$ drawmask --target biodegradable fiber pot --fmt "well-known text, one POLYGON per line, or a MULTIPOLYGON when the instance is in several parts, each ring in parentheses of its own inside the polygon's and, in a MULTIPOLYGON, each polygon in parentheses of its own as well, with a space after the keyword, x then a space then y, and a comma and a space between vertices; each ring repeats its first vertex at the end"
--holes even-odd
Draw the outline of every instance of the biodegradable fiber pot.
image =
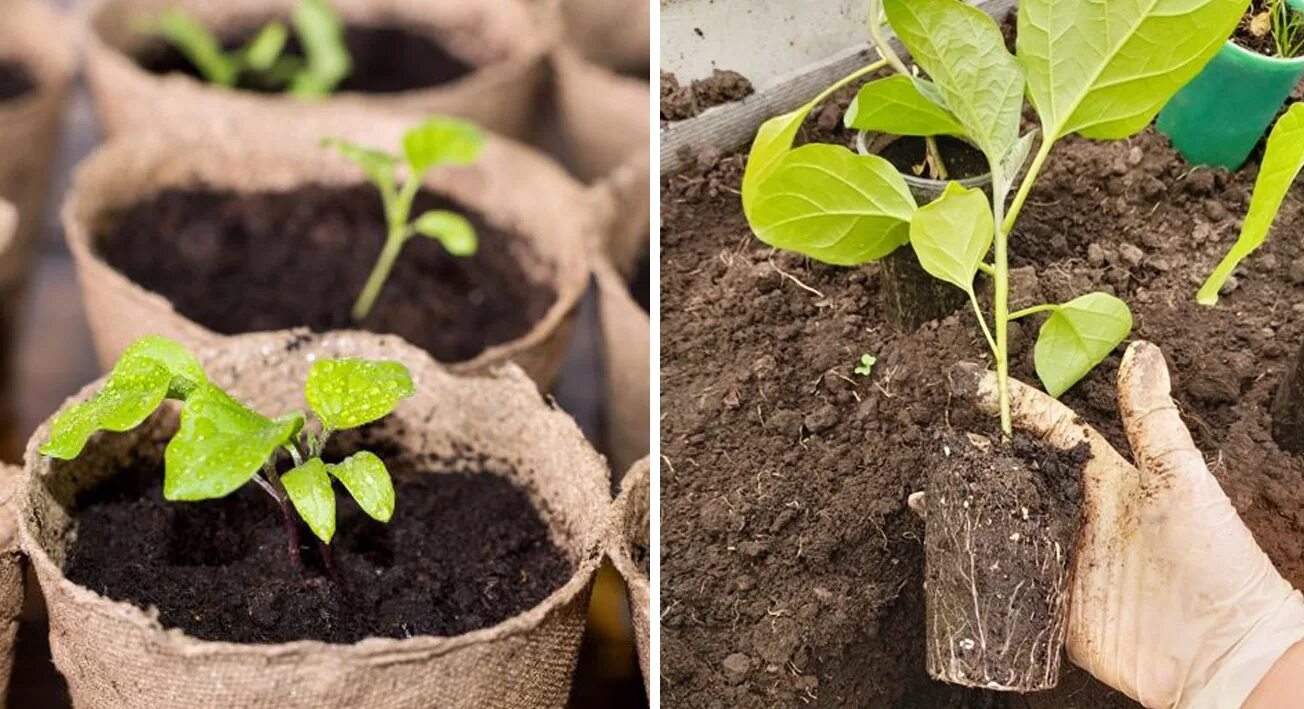
MULTIPOLYGON (((43 208, 60 127, 60 117, 76 62, 73 37, 67 22, 50 3, 39 0, 0 0, 0 61, 16 61, 29 72, 36 85, 34 91, 7 101, 0 101, 0 198, 13 203, 18 210, 19 222, 14 244, 7 250, 0 268, 6 280, 13 272, 24 274, 35 251, 43 208)), ((13 295, 7 292, 2 296, 7 300, 13 295)))
MULTIPOLYGON (((216 344, 223 336, 180 314, 165 297, 146 290, 109 265, 97 251, 97 232, 117 211, 171 187, 209 186, 242 192, 287 190, 307 184, 364 184, 357 166, 316 144, 318 136, 297 141, 270 133, 265 139, 172 141, 137 135, 102 146, 81 166, 63 210, 64 229, 75 261, 91 330, 102 365, 109 367, 125 347, 145 334, 162 334, 197 348, 216 344)), ((481 215, 493 226, 521 240, 513 253, 526 272, 549 284, 556 296, 554 302, 528 332, 515 340, 493 345, 472 359, 450 365, 453 372, 474 372, 510 360, 522 366, 545 391, 556 377, 563 360, 577 304, 588 284, 587 246, 593 225, 584 191, 547 159, 506 139, 489 136, 480 158, 470 166, 433 170, 424 186, 481 215)), ((362 128, 335 120, 323 135, 343 135, 373 146, 393 146, 405 124, 365 120, 362 128)))
MULTIPOLYGON (((222 347, 199 354, 213 380, 262 412, 275 413, 304 408, 301 386, 313 361, 322 357, 357 356, 398 360, 411 369, 417 393, 399 405, 370 438, 387 439, 414 461, 455 455, 458 447, 512 463, 514 483, 529 494, 555 543, 569 558, 574 570, 568 581, 537 606, 496 625, 453 637, 371 638, 349 645, 304 641, 275 644, 245 644, 200 640, 159 624, 156 614, 104 597, 67 579, 62 570, 77 529, 76 496, 144 454, 156 456, 175 423, 175 414, 166 409, 127 434, 99 434, 76 461, 52 461, 37 452, 49 432, 48 423, 38 429, 29 442, 19 525, 22 546, 36 571, 49 610, 51 653, 78 707, 312 708, 339 707, 561 707, 567 699, 591 587, 609 535, 609 474, 570 417, 546 404, 528 378, 511 364, 475 378, 455 376, 398 338, 343 331, 321 336, 293 331, 233 338, 222 347)), ((85 400, 103 383, 103 379, 74 396, 69 403, 85 400)))
POLYGON ((1156 126, 1188 162, 1235 170, 1241 167, 1304 75, 1304 58, 1285 59, 1261 55, 1229 40, 1202 71, 1169 101, 1159 115, 1156 126))
POLYGON ((553 53, 555 76, 555 95, 568 157, 583 180, 592 181, 605 176, 630 159, 649 149, 651 125, 649 111, 650 85, 645 77, 641 79, 619 74, 588 61, 572 49, 564 47, 553 53))
POLYGON ((1072 518, 1020 455, 1013 455, 984 437, 951 435, 944 441, 945 462, 931 470, 927 479, 925 532, 926 662, 932 678, 962 685, 994 690, 1025 692, 1053 688, 1058 682, 1068 611, 1069 564, 1076 527, 1064 521, 1072 518))
POLYGON ((417 116, 436 113, 463 116, 506 135, 525 136, 536 121, 546 69, 545 57, 561 30, 556 1, 526 3, 521 0, 331 0, 331 5, 348 24, 362 26, 400 26, 427 35, 474 69, 471 73, 439 86, 395 93, 340 92, 324 100, 307 102, 288 96, 221 89, 181 74, 155 75, 138 64, 137 55, 160 41, 139 31, 139 24, 166 8, 177 7, 187 10, 218 35, 255 29, 271 19, 288 16, 297 0, 97 0, 88 11, 87 59, 90 81, 102 119, 110 136, 133 130, 181 132, 200 125, 238 133, 286 122, 303 127, 345 108, 417 116))
POLYGON ((17 539, 17 526, 16 493, 20 485, 22 469, 15 466, 0 464, 0 699, 4 698, 10 679, 14 660, 16 635, 24 598, 24 567, 17 539))
POLYGON ((647 74, 650 55, 650 0, 562 0, 561 11, 564 24, 565 42, 596 63, 609 68, 625 72, 641 70, 647 74))
POLYGON ((650 151, 644 149, 634 154, 591 188, 595 205, 596 235, 599 239, 596 250, 614 266, 617 272, 627 281, 633 279, 642 261, 649 259, 651 182, 650 151))
POLYGON ((606 452, 612 461, 613 469, 624 470, 649 453, 650 409, 649 377, 650 339, 650 324, 648 314, 634 301, 624 283, 607 262, 600 260, 593 266, 598 289, 598 304, 603 347, 603 360, 606 378, 606 452))
POLYGON ((24 265, 16 256, 17 229, 19 220, 17 210, 9 203, 0 198, 0 436, 12 423, 12 393, 11 388, 14 350, 17 322, 21 301, 21 281, 24 274, 24 265))
POLYGON ((650 515, 649 461, 644 457, 630 468, 622 481, 620 494, 613 505, 613 532, 610 536, 609 556, 613 565, 626 583, 640 665, 645 684, 650 689, 649 661, 650 615, 650 585, 648 571, 650 560, 650 515))

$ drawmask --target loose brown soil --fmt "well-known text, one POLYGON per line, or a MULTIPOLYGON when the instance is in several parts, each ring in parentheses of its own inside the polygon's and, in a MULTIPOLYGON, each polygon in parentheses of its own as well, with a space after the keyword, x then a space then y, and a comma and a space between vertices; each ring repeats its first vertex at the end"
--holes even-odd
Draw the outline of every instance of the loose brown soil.
MULTIPOLYGON (((989 169, 982 152, 963 141, 947 136, 937 137, 938 150, 947 169, 948 179, 956 180, 964 179, 986 174, 989 169)), ((885 158, 902 173, 933 179, 937 177, 927 173, 925 162, 927 148, 924 138, 914 137, 900 137, 887 144, 878 154, 885 158)))
MULTIPOLYGON (((449 52, 432 38, 398 27, 378 27, 348 26, 345 32, 345 41, 353 62, 353 72, 340 84, 337 91, 385 94, 428 88, 452 82, 472 72, 475 68, 449 52)), ((203 80, 202 76, 185 56, 171 45, 161 42, 145 48, 136 59, 145 70, 158 74, 179 73, 203 80)), ((227 51, 243 47, 261 28, 248 28, 232 32, 221 40, 227 51)), ((277 92, 284 91, 283 86, 270 86, 259 82, 256 76, 246 72, 241 78, 237 88, 248 90, 277 92)), ((292 31, 284 55, 302 57, 302 50, 292 31)))
POLYGON ((396 513, 387 525, 364 515, 346 492, 337 486, 338 518, 332 556, 339 578, 334 582, 323 572, 311 533, 301 524, 305 569, 292 565, 277 507, 262 490, 250 484, 226 499, 193 503, 167 502, 161 495, 162 467, 160 460, 143 461, 79 499, 78 531, 65 572, 69 579, 113 599, 158 609, 160 622, 202 639, 255 643, 271 643, 307 639, 348 644, 370 636, 401 638, 420 635, 451 636, 492 625, 533 607, 566 582, 573 569, 565 554, 550 541, 547 529, 524 492, 502 476, 508 465, 467 452, 456 459, 425 461, 420 471, 396 469, 396 513))
MULTIPOLYGON (((184 315, 217 332, 227 334, 305 326, 318 331, 356 327, 349 314, 386 239, 381 202, 373 187, 308 185, 289 192, 236 193, 203 189, 170 189, 122 211, 97 230, 97 249, 107 262, 146 289, 162 294, 184 315)), ((524 264, 539 259, 520 238, 491 227, 481 217, 428 192, 419 194, 412 214, 431 209, 455 209, 472 220, 481 242, 475 256, 452 257, 437 242, 419 237, 409 240, 375 306, 361 326, 373 332, 397 334, 446 362, 470 360, 488 347, 521 337, 546 314, 557 296, 548 284, 536 281, 524 264)))
MULTIPOLYGON (((953 361, 983 358, 986 349, 971 313, 960 311, 907 335, 886 326, 878 296, 878 267, 836 268, 767 248, 753 238, 740 211, 738 192, 744 157, 705 157, 692 172, 664 181, 662 201, 662 607, 662 686, 667 706, 929 707, 1130 707, 1134 704, 1069 665, 1056 690, 1021 697, 961 689, 928 680, 924 667, 923 525, 904 504, 939 461, 933 436, 946 427, 979 431, 991 421, 948 394, 945 376, 953 361), (864 352, 879 358, 869 378, 851 371, 864 352)), ((1175 396, 1185 420, 1231 500, 1288 581, 1304 586, 1304 461, 1278 451, 1270 436, 1268 405, 1304 336, 1304 248, 1292 235, 1304 228, 1304 187, 1296 186, 1285 201, 1272 239, 1241 268, 1218 309, 1195 304, 1197 286, 1235 239, 1257 171, 1257 162, 1234 175, 1185 165, 1162 137, 1148 131, 1128 141, 1103 143, 1068 138, 1056 148, 1012 236, 1014 307, 1065 300, 1097 288, 1126 298, 1136 318, 1134 335, 1162 346, 1172 370, 1175 396)), ((1122 451, 1128 451, 1115 402, 1116 353, 1062 398, 1122 451)), ((800 138, 853 142, 838 126, 854 87, 814 114, 800 138)), ((1013 375, 1034 383, 1033 346, 1039 318, 1011 327, 1013 375)))
POLYGON ((22 63, 14 61, 0 61, 0 102, 9 101, 22 97, 36 89, 36 84, 30 72, 22 63))
POLYGON ((751 81, 734 71, 715 69, 709 78, 692 81, 688 86, 682 86, 675 75, 663 71, 660 76, 661 121, 676 121, 694 117, 709 108, 745 98, 754 92, 751 81))
POLYGON ((1256 53, 1269 57, 1279 57, 1277 46, 1272 30, 1262 34, 1257 34, 1252 28, 1255 22, 1255 18, 1269 11, 1271 6, 1271 0, 1252 0, 1250 6, 1233 33, 1232 38, 1237 44, 1256 53))

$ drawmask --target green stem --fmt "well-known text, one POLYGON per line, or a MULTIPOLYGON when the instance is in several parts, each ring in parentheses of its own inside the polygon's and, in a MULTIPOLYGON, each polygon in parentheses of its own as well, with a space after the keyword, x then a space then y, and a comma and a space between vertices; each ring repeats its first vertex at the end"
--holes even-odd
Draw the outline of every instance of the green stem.
POLYGON ((984 262, 979 262, 978 266, 978 270, 983 273, 989 276, 994 276, 995 270, 993 266, 984 262))
POLYGON ((386 243, 362 291, 352 309, 352 316, 355 322, 360 322, 365 319, 371 310, 395 263, 405 240, 402 233, 391 230, 387 238, 386 243))
POLYGON ((998 351, 995 341, 982 313, 975 293, 970 290, 969 297, 975 313, 976 318, 994 356, 996 356, 998 351))
POLYGON ((1017 320, 1030 315, 1042 312, 1050 312, 1058 309, 1060 305, 1054 304, 1044 304, 1033 306, 1016 311, 1009 314, 1009 320, 1017 320))

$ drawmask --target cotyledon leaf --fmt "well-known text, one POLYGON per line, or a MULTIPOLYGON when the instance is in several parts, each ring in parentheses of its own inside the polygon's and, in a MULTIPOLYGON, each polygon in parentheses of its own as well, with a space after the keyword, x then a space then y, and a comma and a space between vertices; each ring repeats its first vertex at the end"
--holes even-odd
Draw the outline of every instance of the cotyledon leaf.
POLYGON ((923 269, 934 277, 953 284, 969 294, 973 294, 973 280, 980 264, 989 250, 994 239, 994 222, 990 205, 984 193, 976 189, 967 189, 951 181, 938 199, 919 208, 910 224, 910 243, 923 269))
POLYGON ((336 528, 336 503, 334 493, 327 470, 327 465, 319 458, 314 457, 285 473, 280 479, 290 500, 301 518, 306 522, 314 534, 324 542, 330 543, 336 528))
POLYGON ((1203 305, 1216 305, 1219 292, 1236 267, 1265 241, 1286 194, 1304 167, 1304 103, 1295 103, 1277 122, 1269 136, 1252 196, 1248 212, 1237 240, 1197 293, 1197 302, 1203 305))
POLYGON ((1024 71, 1018 62, 1006 49, 1000 29, 990 16, 960 0, 885 0, 884 7, 891 26, 917 63, 940 89, 948 108, 963 126, 968 137, 983 151, 991 164, 998 165, 1017 140, 1025 86, 1024 71))
POLYGON ((856 265, 880 259, 908 240, 910 220, 916 211, 916 204, 903 178, 887 160, 875 155, 860 156, 840 146, 813 144, 800 147, 784 154, 759 190, 750 220, 751 225, 758 238, 774 247, 796 252, 826 263, 837 265, 856 265))
POLYGON ((1076 383, 1120 344, 1132 330, 1132 316, 1125 302, 1112 295, 1097 292, 1084 295, 1057 307, 1042 325, 1034 351, 1035 368, 1048 393, 1056 398, 1076 383))
POLYGON ((272 420, 248 408, 214 385, 205 383, 190 394, 182 408, 180 428, 165 449, 164 497, 169 500, 191 501, 224 497, 248 482, 281 446, 292 440, 304 426, 303 414, 294 413, 272 420))
POLYGON ((361 451, 347 458, 338 464, 328 465, 327 469, 331 475, 340 480, 365 513, 379 521, 388 522, 392 516, 395 504, 395 492, 391 478, 385 465, 379 457, 367 451, 361 451))
POLYGON ((415 393, 409 371, 402 364, 390 361, 375 361, 358 358, 317 360, 310 369, 305 386, 305 396, 312 410, 330 430, 343 430, 357 427, 381 418, 393 411, 398 401, 415 393))
POLYGON ((964 129, 950 112, 926 96, 918 86, 926 81, 899 74, 865 84, 850 104, 844 118, 844 123, 848 128, 899 135, 922 136, 949 135, 964 135, 964 129))
POLYGON ((130 345, 119 358, 102 389, 89 399, 65 410, 52 420, 50 438, 39 448, 42 454, 61 459, 72 459, 80 454, 91 435, 100 430, 119 432, 133 429, 145 420, 165 398, 184 398, 196 387, 208 381, 200 364, 183 345, 159 336, 146 336, 130 345))
POLYGON ((1176 92, 1194 77, 1222 47, 1247 8, 1248 0, 1020 0, 1018 9, 1017 54, 1027 72, 1028 94, 1041 118, 1045 139, 1052 141, 1074 132, 1093 139, 1122 139, 1141 131, 1176 92))

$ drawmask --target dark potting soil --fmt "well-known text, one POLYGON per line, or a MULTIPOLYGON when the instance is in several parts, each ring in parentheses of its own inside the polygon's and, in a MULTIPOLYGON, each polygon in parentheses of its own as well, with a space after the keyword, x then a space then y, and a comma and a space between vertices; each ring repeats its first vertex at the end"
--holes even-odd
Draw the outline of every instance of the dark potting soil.
POLYGON ((687 86, 682 86, 674 74, 660 72, 660 112, 662 121, 677 121, 693 117, 711 107, 743 99, 754 92, 751 82, 739 73, 728 70, 715 69, 710 77, 693 81, 687 86))
MULTIPOLYGON (((957 180, 978 176, 987 173, 989 169, 985 158, 979 150, 964 141, 948 136, 939 136, 937 140, 938 149, 947 170, 948 179, 957 180)), ((878 154, 886 159, 903 174, 934 177, 925 173, 926 142, 922 137, 904 136, 896 139, 886 145, 878 154)))
MULTIPOLYGON (((318 331, 355 327, 350 312, 386 240, 380 198, 372 186, 307 185, 288 192, 236 193, 203 189, 169 189, 116 215, 97 231, 97 249, 107 262, 146 289, 163 294, 182 314, 219 333, 230 334, 305 326, 318 331)), ((520 257, 532 257, 520 239, 487 225, 483 219, 433 194, 422 191, 416 200, 413 215, 434 208, 452 208, 472 220, 481 243, 472 257, 453 257, 432 239, 409 239, 363 328, 375 332, 397 334, 446 362, 470 360, 488 347, 521 337, 548 312, 557 294, 525 270, 520 257)))
MULTIPOLYGON (((923 524, 904 504, 939 460, 933 434, 947 423, 959 430, 985 430, 992 421, 949 395, 945 377, 955 360, 979 361, 987 350, 972 315, 963 310, 905 335, 885 325, 876 266, 837 268, 771 250, 752 237, 740 210, 738 191, 745 155, 704 156, 690 172, 663 181, 662 204, 662 687, 667 706, 813 707, 1015 707, 1093 709, 1137 706, 1067 663, 1057 690, 1015 697, 948 686, 928 679, 924 665, 923 524), (870 377, 852 372, 863 352, 878 357, 870 377)), ((1304 460, 1279 451, 1271 439, 1268 405, 1304 336, 1304 244, 1291 237, 1304 229, 1304 184, 1290 190, 1271 237, 1238 271, 1217 309, 1196 305, 1194 292, 1236 237, 1257 171, 1255 163, 1234 174, 1186 165, 1160 135, 1147 131, 1127 141, 1099 143, 1070 137, 1055 148, 1012 237, 1014 307, 1066 300, 1098 288, 1126 299, 1135 316, 1135 337, 1158 343, 1170 364, 1178 407, 1222 486, 1279 570, 1296 586, 1304 585, 1304 460)), ((1125 454, 1129 451, 1116 408, 1117 352, 1062 398, 1125 454)), ((856 86, 814 112, 798 139, 853 143, 839 123, 856 86)), ((1032 351, 1041 316, 1010 328, 1013 375, 1035 383, 1032 351)))
POLYGON ((161 496, 162 464, 143 461, 79 499, 78 530, 65 570, 69 579, 113 599, 158 609, 160 622, 202 639, 252 643, 270 643, 306 639, 349 644, 367 637, 452 636, 495 624, 533 607, 566 582, 572 572, 570 560, 553 543, 526 493, 500 474, 497 465, 470 457, 454 461, 430 460, 421 475, 396 472, 396 509, 388 525, 371 520, 337 485, 338 517, 332 556, 340 581, 332 582, 324 572, 311 533, 300 524, 304 569, 292 565, 278 508, 262 490, 251 484, 225 499, 193 503, 166 502, 161 496))
POLYGON ((943 446, 943 463, 930 471, 927 488, 925 593, 928 599, 929 665, 968 684, 985 684, 990 678, 1009 683, 1013 677, 1033 688, 1058 667, 1061 635, 1047 631, 1054 626, 1062 631, 1067 620, 1069 563, 1080 523, 1082 469, 1091 455, 1086 443, 1064 452, 1019 431, 1007 445, 998 443, 999 437, 943 431, 937 444, 943 446), (984 643, 975 643, 974 627, 985 627, 984 643))
POLYGON ((22 62, 3 60, 0 64, 0 102, 9 101, 22 97, 36 89, 36 83, 30 72, 22 62))
MULTIPOLYGON (((356 26, 349 25, 345 31, 345 41, 353 62, 352 72, 340 85, 336 91, 384 94, 429 88, 452 82, 474 71, 474 67, 448 51, 434 39, 405 28, 356 26)), ((171 45, 160 41, 144 49, 136 59, 142 67, 155 74, 181 73, 198 79, 203 77, 184 54, 171 45)), ((259 31, 259 27, 235 31, 222 38, 223 47, 229 51, 243 46, 259 31)), ((280 92, 284 87, 261 85, 253 74, 244 73, 237 88, 246 90, 280 92)), ((284 53, 289 56, 303 56, 297 37, 292 31, 284 53)))
POLYGON ((1234 31, 1231 39, 1239 45, 1256 53, 1269 57, 1278 57, 1279 54, 1270 23, 1266 24, 1267 32, 1262 31, 1262 24, 1265 20, 1255 20, 1269 12, 1272 4, 1271 0, 1252 0, 1249 7, 1234 31))

